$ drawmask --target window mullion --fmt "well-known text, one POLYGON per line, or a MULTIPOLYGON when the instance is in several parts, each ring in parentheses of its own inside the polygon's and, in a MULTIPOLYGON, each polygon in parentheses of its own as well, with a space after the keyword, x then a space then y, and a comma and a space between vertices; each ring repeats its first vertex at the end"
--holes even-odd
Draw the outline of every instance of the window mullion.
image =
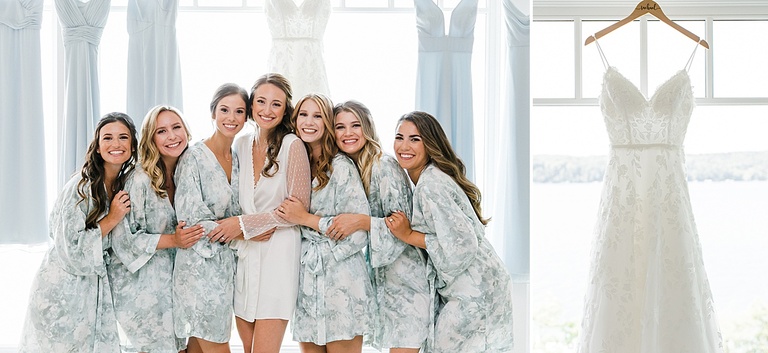
POLYGON ((648 97, 648 24, 647 19, 644 17, 640 19, 640 48, 639 52, 640 60, 640 89, 644 96, 648 97))
POLYGON ((575 78, 574 82, 575 86, 575 98, 579 99, 583 98, 582 85, 582 73, 583 67, 582 63, 583 53, 583 46, 581 43, 582 39, 582 22, 581 18, 575 18, 574 23, 574 68, 575 78))
POLYGON ((713 38, 714 22, 712 17, 707 17, 705 21, 705 37, 707 42, 710 43, 710 49, 706 50, 705 55, 705 98, 709 99, 714 97, 714 72, 713 61, 715 47, 713 44, 713 38))

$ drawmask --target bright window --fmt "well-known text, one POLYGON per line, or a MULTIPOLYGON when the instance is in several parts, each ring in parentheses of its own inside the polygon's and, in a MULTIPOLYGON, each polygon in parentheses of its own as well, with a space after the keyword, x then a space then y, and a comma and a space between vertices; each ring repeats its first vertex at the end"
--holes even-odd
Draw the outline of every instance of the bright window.
MULTIPOLYGON (((698 48, 690 72, 697 104, 685 140, 690 196, 721 330, 728 353, 745 353, 768 349, 768 342, 759 331, 768 318, 768 282, 763 279, 768 260, 764 255, 768 242, 765 231, 768 221, 758 215, 768 210, 768 143, 763 134, 768 130, 768 72, 763 62, 768 61, 768 46, 745 33, 764 33, 768 27, 768 18, 733 21, 717 18, 690 18, 677 22, 687 29, 702 36, 711 28, 708 38, 712 49, 698 48)), ((532 183, 531 196, 532 338, 533 352, 574 352, 578 342, 592 243, 609 143, 597 99, 601 86, 604 67, 595 44, 583 45, 585 38, 623 17, 587 19, 547 9, 558 16, 536 18, 537 9, 534 4, 531 81, 533 102, 531 125, 532 183), (580 39, 574 33, 583 33, 580 39)), ((657 87, 685 65, 697 44, 666 25, 647 16, 644 20, 628 24, 598 40, 609 62, 634 83, 647 98, 657 87)), ((584 6, 578 13, 600 12, 600 8, 584 6)))
MULTIPOLYGON (((372 110, 384 149, 391 153, 396 120, 402 115, 414 109, 417 56, 417 37, 413 0, 332 0, 333 11, 324 37, 325 59, 331 93, 334 103, 356 98, 372 110)), ((195 141, 210 136, 212 129, 208 105, 215 88, 226 82, 235 82, 249 90, 256 78, 266 72, 271 40, 263 8, 265 0, 181 0, 177 21, 177 30, 181 62, 184 106, 183 113, 195 141)), ((64 94, 64 73, 56 70, 63 68, 65 53, 57 32, 58 19, 52 1, 46 1, 42 29, 43 86, 45 110, 47 182, 50 208, 57 196, 56 191, 58 138, 57 117, 64 94)), ((0 295, 0 311, 4 316, 0 323, 0 352, 15 351, 26 309, 28 288, 46 250, 45 246, 28 247, 4 246, 0 248, 0 266, 7 269, 14 267, 23 271, 0 271, 0 283, 13 283, 16 289, 0 295)), ((125 110, 127 57, 126 0, 112 0, 112 8, 99 47, 101 102, 102 113, 125 110)), ((473 62, 473 85, 476 126, 477 183, 482 189, 484 164, 482 158, 486 113, 486 52, 490 46, 501 47, 507 38, 501 36, 498 43, 488 43, 486 1, 481 0, 476 23, 473 62)), ((443 8, 447 25, 456 0, 441 0, 437 3, 443 8)), ((296 345, 287 333, 285 343, 291 352, 296 345)), ((239 345, 239 337, 233 332, 231 344, 239 345)))

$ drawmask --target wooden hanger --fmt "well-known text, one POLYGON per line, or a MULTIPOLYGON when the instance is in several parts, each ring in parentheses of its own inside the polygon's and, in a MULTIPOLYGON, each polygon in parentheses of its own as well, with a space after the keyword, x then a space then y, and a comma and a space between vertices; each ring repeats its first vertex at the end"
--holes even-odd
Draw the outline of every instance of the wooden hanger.
POLYGON ((584 45, 587 45, 602 37, 620 27, 646 14, 650 14, 700 44, 709 50, 709 44, 704 40, 684 28, 671 20, 666 16, 660 6, 655 1, 649 0, 639 2, 634 11, 625 18, 602 30, 587 38, 584 45))

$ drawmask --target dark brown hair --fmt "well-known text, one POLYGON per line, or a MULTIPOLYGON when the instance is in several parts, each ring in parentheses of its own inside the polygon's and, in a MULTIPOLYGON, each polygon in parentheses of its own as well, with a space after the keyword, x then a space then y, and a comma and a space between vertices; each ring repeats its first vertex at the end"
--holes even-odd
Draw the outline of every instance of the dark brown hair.
POLYGON ((279 169, 279 165, 277 161, 277 156, 285 136, 294 131, 295 128, 292 123, 291 118, 294 108, 292 104, 292 90, 289 81, 282 75, 275 73, 268 73, 256 80, 251 90, 248 102, 248 118, 254 120, 252 108, 256 89, 260 86, 266 84, 271 84, 277 87, 286 94, 285 110, 280 123, 267 135, 267 153, 268 161, 262 169, 261 174, 266 177, 271 177, 275 175, 279 169), (274 171, 270 172, 274 165, 274 171))
POLYGON ((414 123, 423 141, 428 158, 427 164, 432 164, 453 179, 465 193, 469 200, 477 217, 483 225, 487 224, 489 220, 482 217, 481 206, 482 197, 479 188, 466 178, 465 169, 465 165, 453 150, 447 137, 438 120, 428 113, 419 111, 415 111, 404 115, 398 120, 398 125, 405 121, 414 123))
POLYGON ((90 187, 90 198, 93 202, 94 208, 90 210, 86 218, 86 229, 95 228, 102 216, 106 212, 111 201, 110 195, 114 196, 118 191, 122 190, 129 175, 134 170, 138 142, 136 138, 136 128, 131 118, 126 114, 118 112, 113 112, 105 115, 100 119, 95 130, 94 137, 88 148, 85 158, 86 160, 81 170, 81 179, 78 185, 78 194, 81 198, 80 202, 85 201, 90 187), (130 158, 122 165, 116 179, 108 193, 105 187, 105 175, 104 160, 98 152, 100 147, 99 142, 100 131, 106 125, 114 122, 120 122, 129 129, 131 140, 130 158))

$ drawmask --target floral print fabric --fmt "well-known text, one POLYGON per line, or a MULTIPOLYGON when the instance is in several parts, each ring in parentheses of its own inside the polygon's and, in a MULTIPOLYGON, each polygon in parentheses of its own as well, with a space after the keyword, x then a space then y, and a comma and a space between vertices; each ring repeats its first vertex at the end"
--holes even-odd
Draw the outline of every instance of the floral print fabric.
MULTIPOLYGON (((173 278, 174 298, 174 326, 176 335, 183 338, 192 336, 215 342, 229 342, 233 312, 235 257, 233 250, 226 244, 211 242, 209 238, 203 236, 191 249, 177 249, 173 278)), ((187 225, 199 224, 203 226, 206 235, 218 226, 217 220, 241 214, 238 202, 238 179, 239 171, 237 156, 233 153, 231 180, 228 180, 225 172, 210 149, 201 141, 188 148, 178 163, 175 178, 177 187, 176 198, 176 215, 178 221, 185 221, 187 225)))
POLYGON ((331 240, 324 234, 330 225, 333 216, 344 213, 369 214, 369 208, 361 180, 354 164, 348 157, 338 153, 332 161, 333 172, 327 185, 323 188, 312 192, 309 212, 322 217, 320 224, 321 233, 306 227, 301 227, 302 249, 298 299, 292 327, 294 340, 301 342, 312 342, 318 345, 324 345, 331 341, 348 340, 371 332, 373 308, 375 304, 363 250, 368 244, 367 231, 356 231, 340 241, 331 240))
POLYGON ((428 165, 421 174, 414 190, 412 229, 424 233, 429 258, 437 274, 436 288, 441 300, 439 313, 435 322, 434 341, 429 343, 429 352, 505 352, 512 349, 512 294, 511 279, 502 262, 484 235, 484 226, 477 217, 465 193, 452 178, 433 165, 428 165))

